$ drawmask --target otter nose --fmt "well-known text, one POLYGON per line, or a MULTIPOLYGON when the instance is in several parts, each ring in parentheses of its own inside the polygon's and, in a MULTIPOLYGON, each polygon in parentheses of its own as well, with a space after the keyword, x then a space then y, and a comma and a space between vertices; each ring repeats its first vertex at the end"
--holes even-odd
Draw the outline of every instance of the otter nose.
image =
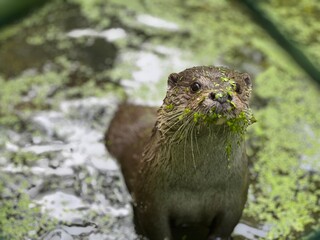
POLYGON ((232 96, 228 93, 226 94, 222 92, 218 92, 216 93, 213 92, 209 93, 209 98, 212 100, 218 101, 220 103, 224 103, 228 101, 226 100, 230 100, 230 101, 232 100, 232 96))

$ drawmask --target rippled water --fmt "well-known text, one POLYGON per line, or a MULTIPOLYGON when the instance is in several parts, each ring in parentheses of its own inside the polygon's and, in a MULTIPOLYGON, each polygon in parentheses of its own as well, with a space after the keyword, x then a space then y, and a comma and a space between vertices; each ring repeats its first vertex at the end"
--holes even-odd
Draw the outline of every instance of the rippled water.
MULTIPOLYGON (((24 239, 35 239, 39 238, 49 240, 68 239, 95 239, 120 240, 135 239, 130 199, 116 161, 109 155, 104 146, 104 133, 119 103, 127 97, 129 101, 146 105, 160 106, 165 93, 166 83, 165 79, 168 74, 198 64, 190 53, 163 41, 145 41, 159 35, 163 39, 172 34, 184 34, 178 23, 173 22, 148 14, 138 14, 127 27, 115 19, 108 19, 112 22, 108 28, 95 27, 83 14, 77 5, 54 3, 50 11, 31 27, 21 29, 10 38, 0 41, 0 75, 7 81, 19 81, 19 78, 33 78, 51 71, 60 73, 59 77, 66 78, 61 84, 48 81, 48 86, 39 92, 36 85, 32 85, 26 92, 22 91, 17 104, 7 108, 15 108, 13 116, 18 116, 17 127, 0 126, 0 144, 2 152, 0 156, 0 180, 6 183, 1 199, 13 199, 13 194, 18 200, 21 192, 30 196, 30 209, 40 206, 41 213, 36 215, 40 219, 45 216, 51 227, 46 227, 46 223, 35 232, 30 231, 24 239), (39 103, 35 100, 43 90, 46 94, 39 103), (148 33, 141 32, 140 28, 150 29, 148 33), (41 34, 46 34, 46 40, 40 39, 41 34), (52 26, 59 26, 59 32, 52 26)), ((234 239, 254 239, 265 238, 272 226, 259 224, 253 219, 242 219, 234 231, 234 239)), ((244 55, 250 55, 251 60, 240 64, 242 68, 254 74, 258 73, 264 60, 260 52, 242 49, 244 55)), ((221 65, 220 59, 214 59, 209 63, 221 65)), ((254 193, 250 190, 249 199, 255 199, 254 193)), ((303 166, 309 170, 313 167, 307 163, 303 166)), ((306 131, 313 133, 307 126, 306 131)))
MULTIPOLYGON (((39 236, 44 240, 68 239, 106 239, 110 240, 135 239, 130 200, 116 162, 105 150, 103 139, 107 125, 121 100, 117 94, 110 93, 108 98, 98 98, 92 97, 61 101, 55 110, 37 111, 28 119, 27 125, 33 131, 19 132, 3 128, 1 133, 7 136, 5 143, 4 151, 11 153, 32 153, 41 157, 34 163, 23 165, 12 163, 1 157, 1 171, 15 179, 18 174, 27 180, 26 192, 30 196, 32 203, 41 207, 41 212, 47 214, 50 219, 57 219, 58 223, 55 228, 39 236)), ((71 39, 81 39, 85 37, 89 39, 84 45, 77 43, 72 47, 73 51, 67 53, 72 60, 91 67, 96 72, 102 71, 106 66, 112 67, 115 61, 121 65, 128 61, 136 64, 128 79, 122 78, 120 84, 131 101, 148 105, 160 105, 165 92, 166 81, 159 81, 170 72, 180 70, 193 65, 192 61, 185 59, 183 53, 178 49, 164 45, 152 44, 144 44, 138 49, 116 49, 111 43, 130 37, 125 29, 119 27, 100 30, 96 30, 88 27, 86 21, 81 19, 79 12, 72 10, 71 16, 62 23, 65 27, 65 36, 71 39), (71 19, 73 23, 84 22, 83 27, 79 24, 70 24, 71 19)), ((26 74, 31 74, 37 73, 40 66, 47 62, 47 67, 54 68, 49 60, 62 52, 55 52, 50 45, 33 46, 25 42, 23 36, 16 35, 11 42, 5 42, 2 57, 11 49, 18 60, 19 64, 12 67, 9 62, 0 69, 4 76, 11 77, 22 71, 26 74), (36 61, 29 62, 29 58, 33 53, 37 53, 33 57, 36 61)), ((170 32, 179 30, 179 26, 172 22, 145 14, 137 17, 137 22, 152 28, 156 28, 170 32)), ((259 230, 244 223, 240 223, 236 228, 235 235, 243 236, 247 239, 256 239, 265 235, 265 231, 259 230)), ((72 76, 70 84, 77 85, 83 76, 79 75, 72 76)), ((18 188, 20 183, 13 184, 12 188, 18 188)), ((43 28, 40 24, 36 29, 43 28)), ((62 24, 60 19, 57 24, 62 24)))

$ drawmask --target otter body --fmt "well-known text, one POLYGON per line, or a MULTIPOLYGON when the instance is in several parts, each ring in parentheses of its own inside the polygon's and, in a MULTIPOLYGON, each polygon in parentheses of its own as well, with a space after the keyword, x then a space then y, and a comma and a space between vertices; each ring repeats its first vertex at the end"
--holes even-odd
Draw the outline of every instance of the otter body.
POLYGON ((127 105, 122 105, 110 125, 106 138, 108 150, 119 160, 128 188, 132 195, 136 229, 138 233, 152 240, 175 239, 205 239, 228 238, 239 220, 247 198, 248 180, 247 158, 245 152, 244 132, 253 119, 248 105, 251 89, 251 80, 246 73, 235 72, 226 68, 206 67, 194 67, 179 73, 170 74, 168 81, 168 91, 163 103, 156 115, 154 109, 144 107, 144 111, 148 112, 149 116, 128 109, 139 107, 127 105), (156 123, 151 133, 151 126, 152 122, 156 123), (119 119, 128 119, 120 124, 119 119))

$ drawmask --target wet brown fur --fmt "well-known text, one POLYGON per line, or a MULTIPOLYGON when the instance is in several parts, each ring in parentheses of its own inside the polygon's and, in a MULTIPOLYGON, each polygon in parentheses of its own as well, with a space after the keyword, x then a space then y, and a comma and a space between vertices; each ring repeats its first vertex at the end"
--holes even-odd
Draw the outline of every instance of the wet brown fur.
POLYGON ((249 107, 249 100, 251 89, 251 81, 248 75, 224 68, 208 67, 194 67, 177 74, 170 74, 168 81, 168 90, 162 106, 157 113, 156 108, 122 104, 111 123, 106 136, 106 145, 110 153, 118 159, 128 188, 133 197, 133 205, 136 228, 138 233, 152 240, 175 239, 213 239, 217 237, 228 238, 239 220, 246 201, 248 186, 248 179, 247 160, 243 136, 238 133, 231 132, 226 123, 207 125, 195 122, 192 115, 196 110, 207 114, 213 105, 227 120, 235 117, 242 111, 246 112, 249 107), (231 97, 236 106, 230 110, 230 103, 217 104, 215 99, 210 99, 210 93, 226 92, 229 83, 221 81, 222 77, 233 80, 242 88, 237 94, 234 90, 231 97), (203 87, 199 93, 193 93, 190 89, 190 85, 197 80, 203 87), (226 154, 226 144, 231 144, 232 150, 230 155, 226 154), (191 109, 190 113, 185 114, 185 109, 191 109), (184 114, 185 119, 178 118, 184 114))

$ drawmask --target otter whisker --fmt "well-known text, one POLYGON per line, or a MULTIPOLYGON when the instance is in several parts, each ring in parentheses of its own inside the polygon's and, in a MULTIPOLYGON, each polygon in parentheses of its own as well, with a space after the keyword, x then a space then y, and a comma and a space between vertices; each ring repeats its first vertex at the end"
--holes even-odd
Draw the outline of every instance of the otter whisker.
POLYGON ((188 136, 190 136, 189 131, 190 133, 190 119, 189 119, 185 122, 185 126, 184 135, 185 133, 184 137, 185 135, 184 140, 184 149, 183 147, 184 153, 184 161, 186 164, 186 149, 188 148, 186 148, 188 140, 188 136))
POLYGON ((169 125, 167 130, 164 133, 164 135, 171 130, 173 130, 176 125, 183 120, 178 118, 183 114, 183 111, 179 111, 175 114, 171 114, 174 116, 170 116, 170 118, 168 122, 166 118, 166 125, 169 125))
POLYGON ((195 170, 196 170, 196 165, 194 152, 193 141, 194 133, 194 129, 195 123, 193 123, 190 128, 191 128, 191 136, 190 134, 191 140, 191 145, 192 157, 195 170))
POLYGON ((181 126, 176 130, 173 136, 173 139, 175 139, 176 135, 180 135, 177 137, 180 137, 184 135, 184 131, 186 127, 188 127, 190 120, 190 114, 188 114, 188 116, 187 114, 183 120, 178 119, 176 123, 175 124, 175 125, 180 122, 182 122, 181 126))
POLYGON ((180 137, 184 135, 183 132, 184 134, 184 130, 187 126, 188 128, 188 124, 187 122, 183 122, 175 132, 172 137, 173 140, 176 140, 176 137, 180 137))

